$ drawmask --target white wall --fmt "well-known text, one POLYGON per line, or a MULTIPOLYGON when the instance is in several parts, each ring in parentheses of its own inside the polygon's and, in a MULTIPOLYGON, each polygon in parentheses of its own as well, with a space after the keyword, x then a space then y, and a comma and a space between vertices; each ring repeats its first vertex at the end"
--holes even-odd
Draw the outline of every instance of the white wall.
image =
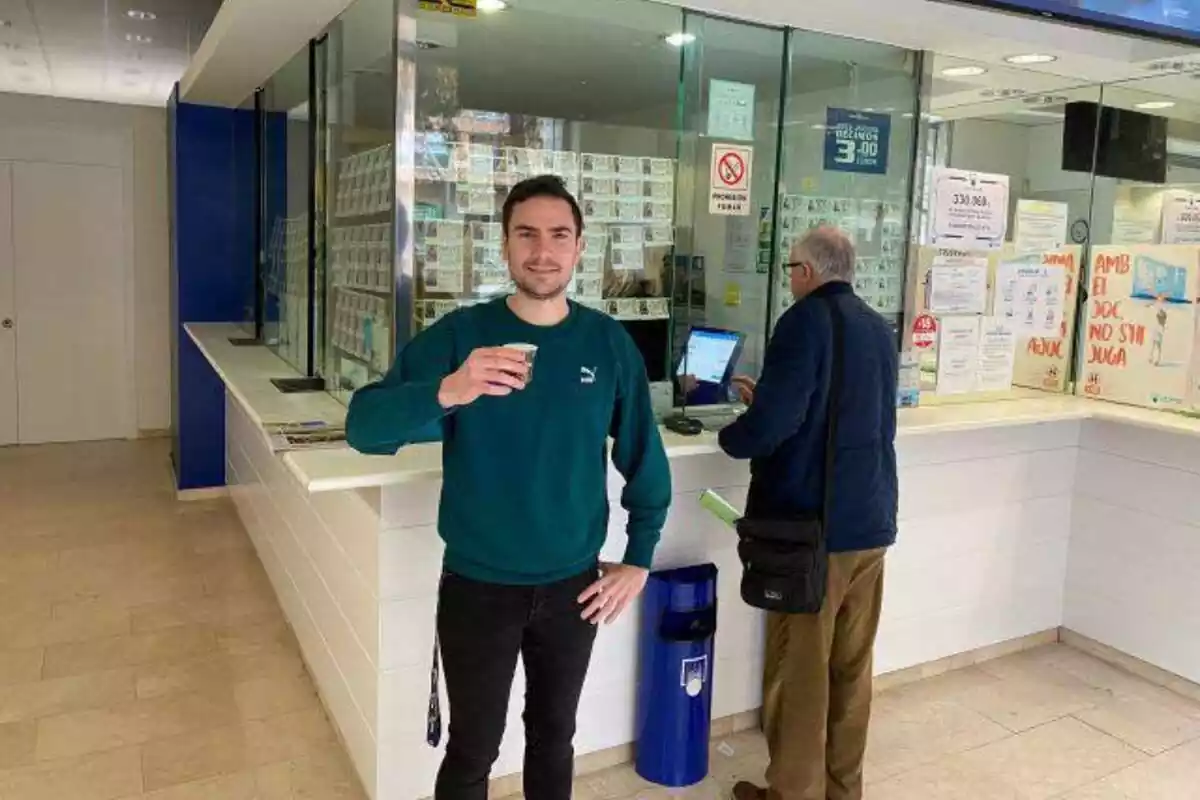
POLYGON ((1193 681, 1200 681, 1200 636, 1196 636, 1200 605, 1200 442, 1193 437, 1105 421, 1088 421, 1082 433, 1074 506, 1063 625, 1071 630, 1193 681))
MULTIPOLYGON (((132 139, 132 162, 124 164, 127 185, 133 185, 134 323, 137 428, 141 431, 158 431, 170 428, 169 275, 169 246, 167 180, 166 109, 125 106, 0 93, 0 141, 18 142, 22 137, 9 135, 21 129, 70 132, 89 131, 112 133, 132 139)), ((53 141, 41 136, 40 153, 0 152, 0 157, 20 159, 53 160, 57 157, 53 141)))

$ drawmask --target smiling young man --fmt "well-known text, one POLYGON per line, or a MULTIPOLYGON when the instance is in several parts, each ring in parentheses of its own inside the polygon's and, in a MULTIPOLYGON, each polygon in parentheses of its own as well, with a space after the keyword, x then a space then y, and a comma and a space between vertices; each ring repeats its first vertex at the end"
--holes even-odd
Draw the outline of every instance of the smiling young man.
POLYGON ((598 624, 613 621, 643 589, 671 497, 669 468, 652 410, 644 362, 632 341, 617 321, 568 301, 566 291, 582 251, 582 213, 560 179, 546 175, 517 184, 503 205, 504 251, 516 293, 453 313, 413 339, 384 380, 359 391, 352 400, 346 424, 349 443, 363 453, 390 454, 440 424, 445 469, 438 527, 446 548, 437 624, 450 704, 449 742, 436 785, 436 800, 486 800, 489 773, 499 751, 517 658, 522 657, 526 676, 524 795, 531 800, 569 800, 572 789, 576 714, 598 624), (612 437, 612 461, 627 481, 621 499, 629 517, 623 563, 599 564, 608 524, 606 440, 612 437), (536 347, 532 372, 525 358, 536 347))

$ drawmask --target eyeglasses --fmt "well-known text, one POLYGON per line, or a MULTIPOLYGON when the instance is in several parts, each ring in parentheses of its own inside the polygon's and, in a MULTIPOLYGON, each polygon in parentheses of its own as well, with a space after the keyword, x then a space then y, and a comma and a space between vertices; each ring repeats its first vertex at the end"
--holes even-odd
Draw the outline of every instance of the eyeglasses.
POLYGON ((805 263, 802 261, 790 261, 782 264, 781 267, 784 273, 789 273, 795 268, 803 265, 805 263))

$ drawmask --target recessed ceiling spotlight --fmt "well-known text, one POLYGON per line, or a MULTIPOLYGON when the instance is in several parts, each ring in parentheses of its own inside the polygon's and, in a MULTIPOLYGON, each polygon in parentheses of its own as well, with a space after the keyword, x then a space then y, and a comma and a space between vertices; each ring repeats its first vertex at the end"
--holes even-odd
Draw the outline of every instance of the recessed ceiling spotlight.
POLYGON ((506 10, 508 7, 506 0, 478 0, 476 5, 477 11, 485 13, 494 13, 506 10))
POLYGON ((1142 110, 1159 110, 1171 108, 1177 104, 1174 101, 1162 100, 1160 101, 1148 101, 1135 104, 1135 108, 1142 110))
POLYGON ((127 33, 124 38, 128 42, 138 44, 149 44, 153 42, 153 37, 139 34, 127 33))
POLYGON ((981 66, 958 66, 945 68, 941 70, 940 74, 945 77, 973 77, 982 75, 987 73, 987 69, 981 66))
POLYGON ((1037 53, 1028 53, 1009 56, 1004 58, 1005 62, 1015 65, 1028 65, 1050 63, 1058 60, 1057 56, 1049 54, 1037 53))
POLYGON ((811 124, 811 129, 816 130, 826 130, 826 125, 821 123, 811 124))
POLYGON ((675 47, 682 47, 688 44, 695 42, 697 37, 694 34, 682 32, 675 32, 664 37, 664 41, 668 44, 675 47))
POLYGON ((140 21, 152 21, 157 19, 157 15, 152 12, 133 9, 127 10, 127 16, 128 18, 140 21))

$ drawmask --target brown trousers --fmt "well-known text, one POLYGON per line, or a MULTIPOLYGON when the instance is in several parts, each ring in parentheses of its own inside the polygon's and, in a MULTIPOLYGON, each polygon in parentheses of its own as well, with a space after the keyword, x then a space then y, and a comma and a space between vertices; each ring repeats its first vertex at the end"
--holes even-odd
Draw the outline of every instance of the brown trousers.
POLYGON ((768 617, 764 687, 763 722, 770 753, 770 766, 767 773, 770 800, 859 800, 863 795, 863 766, 872 697, 873 649, 881 611, 885 549, 830 555, 826 600, 819 614, 789 615, 771 613, 768 617))

